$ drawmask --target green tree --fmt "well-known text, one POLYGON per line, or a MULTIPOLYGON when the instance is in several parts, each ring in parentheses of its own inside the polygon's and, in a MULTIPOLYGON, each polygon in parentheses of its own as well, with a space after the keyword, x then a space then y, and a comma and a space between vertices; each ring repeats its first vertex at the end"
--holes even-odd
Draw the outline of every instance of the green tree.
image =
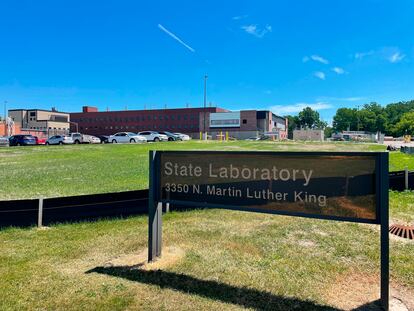
POLYGON ((395 126, 394 132, 395 132, 397 136, 401 136, 406 134, 413 135, 414 135, 414 111, 413 111, 403 114, 400 120, 395 126))
POLYGON ((298 117, 300 125, 307 128, 318 128, 316 127, 321 126, 325 127, 327 123, 321 123, 324 122, 320 120, 320 116, 318 112, 309 107, 305 107, 301 112, 300 111, 298 117))
POLYGON ((393 103, 389 104, 384 108, 387 120, 387 123, 385 131, 387 135, 397 135, 396 130, 396 125, 404 114, 411 111, 414 111, 414 100, 410 100, 412 101, 393 103))
POLYGON ((364 131, 371 132, 375 132, 379 131, 384 132, 387 126, 387 122, 388 118, 384 108, 376 102, 372 102, 368 104, 365 104, 361 110, 357 111, 357 128, 364 131))
POLYGON ((329 126, 326 126, 324 130, 324 134, 325 138, 327 138, 331 137, 334 132, 333 128, 329 126))
POLYGON ((293 139, 293 131, 301 126, 300 125, 300 124, 298 116, 294 116, 289 115, 285 116, 288 120, 288 137, 289 139, 293 139))
POLYGON ((358 124, 358 113, 357 109, 353 108, 339 108, 333 118, 333 127, 334 131, 339 132, 346 130, 357 130, 358 124))

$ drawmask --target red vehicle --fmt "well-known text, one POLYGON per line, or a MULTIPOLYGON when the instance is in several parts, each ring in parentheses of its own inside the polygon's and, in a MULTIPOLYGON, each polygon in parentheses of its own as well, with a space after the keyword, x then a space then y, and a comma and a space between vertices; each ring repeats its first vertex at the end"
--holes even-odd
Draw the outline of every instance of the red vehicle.
POLYGON ((46 139, 42 138, 37 138, 39 137, 35 136, 34 137, 36 141, 36 145, 45 145, 46 141, 46 139))

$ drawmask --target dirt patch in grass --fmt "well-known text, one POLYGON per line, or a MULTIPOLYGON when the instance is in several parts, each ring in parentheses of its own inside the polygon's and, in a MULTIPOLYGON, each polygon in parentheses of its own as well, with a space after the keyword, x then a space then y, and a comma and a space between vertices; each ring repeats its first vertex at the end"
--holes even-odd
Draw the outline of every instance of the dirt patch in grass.
MULTIPOLYGON (((380 295, 380 279, 378 275, 374 274, 368 274, 361 272, 349 272, 339 276, 335 281, 328 289, 325 294, 325 298, 328 303, 338 308, 345 310, 381 310, 378 305, 373 303, 379 299, 380 295)), ((397 311, 414 310, 414 291, 395 284, 390 284, 390 311, 397 311)))
POLYGON ((153 270, 161 270, 167 268, 176 264, 182 260, 185 256, 185 252, 183 249, 176 247, 171 247, 171 246, 163 249, 161 258, 149 263, 147 260, 148 258, 148 250, 146 249, 138 253, 134 253, 121 256, 114 259, 104 265, 106 267, 122 267, 128 269, 132 269, 153 270))

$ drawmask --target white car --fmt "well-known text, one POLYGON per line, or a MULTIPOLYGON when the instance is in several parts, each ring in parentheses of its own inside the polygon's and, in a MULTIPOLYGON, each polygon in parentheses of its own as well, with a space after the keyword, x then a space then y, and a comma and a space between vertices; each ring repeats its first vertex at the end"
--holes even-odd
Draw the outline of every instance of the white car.
POLYGON ((191 137, 189 135, 180 133, 173 133, 174 135, 178 135, 181 139, 183 141, 187 141, 191 139, 191 137))
POLYGON ((0 146, 8 146, 9 144, 9 137, 6 136, 2 137, 4 136, 0 136, 0 146))
POLYGON ((161 134, 157 132, 153 131, 145 131, 143 132, 139 132, 138 135, 144 136, 147 140, 148 141, 152 141, 156 142, 161 141, 168 141, 168 136, 164 134, 161 134))
POLYGON ((91 136, 90 139, 90 143, 93 144, 99 144, 101 143, 101 139, 97 137, 93 136, 91 136))
POLYGON ((45 144, 48 145, 58 145, 69 144, 73 144, 74 142, 71 136, 57 135, 56 135, 47 139, 45 144))
POLYGON ((147 142, 147 140, 144 136, 130 132, 120 132, 113 135, 109 135, 108 142, 113 143, 143 143, 147 142))

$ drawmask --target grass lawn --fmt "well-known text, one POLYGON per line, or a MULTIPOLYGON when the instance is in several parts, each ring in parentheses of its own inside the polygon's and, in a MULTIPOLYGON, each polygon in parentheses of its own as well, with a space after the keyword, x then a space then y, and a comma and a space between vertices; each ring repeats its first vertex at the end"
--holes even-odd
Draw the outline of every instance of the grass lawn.
MULTIPOLYGON (((0 230, 0 310, 239 310, 336 310, 351 309, 363 306, 379 297, 379 228, 374 225, 359 224, 210 209, 168 213, 163 216, 163 258, 154 264, 145 264, 148 226, 147 216, 56 225, 43 229, 31 228, 25 229, 11 228, 0 230)), ((67 146, 0 149, 0 162, 2 181, 0 199, 69 195, 138 189, 147 187, 148 149, 268 150, 363 150, 370 151, 383 150, 383 146, 360 144, 312 144, 257 142, 202 143, 193 142, 136 145, 67 146)), ((414 242, 390 235, 391 293, 410 308, 414 308, 414 242)), ((393 222, 414 223, 414 192, 390 192, 390 216, 393 222)), ((404 160, 399 153, 391 153, 390 169, 400 169, 403 160, 413 168, 414 157, 404 160)))
MULTIPOLYGON (((305 143, 285 142, 281 143, 269 142, 250 142, 246 141, 224 142, 211 141, 207 143, 194 140, 187 142, 146 144, 138 145, 126 144, 55 146, 20 147, 0 148, 0 177, 1 175, 0 200, 45 197, 53 197, 143 189, 148 186, 148 150, 252 150, 297 151, 377 151, 384 150, 385 146, 369 144, 347 143, 305 143)), ((390 170, 396 170, 403 169, 406 164, 414 170, 414 156, 397 153, 391 153, 390 170)))
MULTIPOLYGON (((143 216, 117 220, 105 220, 89 223, 63 224, 44 229, 7 229, 0 232, 0 310, 246 310, 330 310, 355 308, 379 298, 379 233, 376 226, 221 210, 195 210, 187 212, 174 212, 163 216, 164 256, 153 265, 140 265, 145 261, 147 237, 147 217, 143 216)), ((409 306, 414 296, 414 243, 391 237, 391 292, 409 306)), ((391 205, 391 217, 395 219, 407 212, 403 206, 395 203, 401 200, 392 194, 391 205)))

